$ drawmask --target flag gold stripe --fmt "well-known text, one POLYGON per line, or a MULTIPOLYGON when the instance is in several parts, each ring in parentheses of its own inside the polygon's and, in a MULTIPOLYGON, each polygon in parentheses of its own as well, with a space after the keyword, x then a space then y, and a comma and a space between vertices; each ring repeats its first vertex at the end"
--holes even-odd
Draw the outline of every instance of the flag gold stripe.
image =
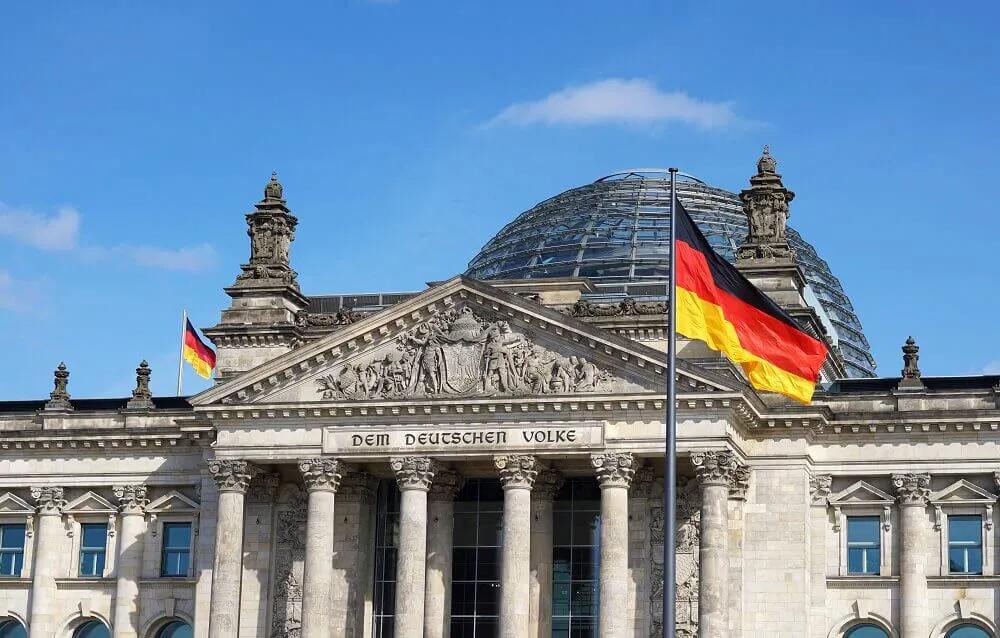
POLYGON ((185 344, 183 351, 183 359, 192 366, 198 375, 206 379, 210 379, 213 367, 201 357, 200 353, 196 350, 185 344))

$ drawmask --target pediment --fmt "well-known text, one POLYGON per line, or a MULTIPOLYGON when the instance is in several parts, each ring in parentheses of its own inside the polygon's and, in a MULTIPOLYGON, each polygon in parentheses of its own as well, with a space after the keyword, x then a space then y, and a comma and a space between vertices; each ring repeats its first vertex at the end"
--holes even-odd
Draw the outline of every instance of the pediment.
POLYGON ((70 501, 63 509, 63 513, 69 514, 98 513, 106 514, 118 512, 118 508, 99 495, 93 492, 88 492, 70 501))
MULTIPOLYGON (((290 352, 190 399, 196 407, 217 404, 296 404, 321 402, 382 401, 569 395, 588 396, 665 393, 665 354, 481 282, 458 277, 317 341, 290 352)), ((738 382, 679 361, 680 392, 734 392, 738 382)))
POLYGON ((992 503, 996 502, 998 496, 964 479, 960 479, 939 491, 932 493, 929 500, 933 504, 959 504, 992 503))
POLYGON ((197 511, 200 507, 199 504, 180 493, 176 491, 172 491, 152 501, 146 508, 146 511, 150 513, 183 512, 197 511))
POLYGON ((29 515, 34 513, 34 510, 27 502, 10 492, 7 492, 0 496, 0 514, 24 514, 29 515))
POLYGON ((875 487, 863 480, 859 480, 847 488, 828 497, 828 503, 833 506, 858 505, 874 505, 885 506, 893 504, 896 499, 892 496, 875 487))

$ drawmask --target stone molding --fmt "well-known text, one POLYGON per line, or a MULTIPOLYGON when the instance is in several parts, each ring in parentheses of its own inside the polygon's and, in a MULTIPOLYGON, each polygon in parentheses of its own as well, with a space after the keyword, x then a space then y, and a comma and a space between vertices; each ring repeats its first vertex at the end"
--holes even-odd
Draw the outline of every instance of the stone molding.
POLYGON ((549 469, 541 470, 536 476, 532 489, 532 501, 553 501, 564 482, 564 477, 560 471, 549 469))
POLYGON ((465 481, 464 476, 453 470, 442 470, 435 475, 432 485, 430 486, 428 498, 431 501, 453 501, 458 493, 464 485, 465 481))
POLYGON ((929 501, 930 491, 929 487, 930 481, 930 475, 927 473, 905 473, 901 474, 893 474, 891 480, 899 498, 900 505, 907 506, 922 506, 926 507, 929 501))
POLYGON ((817 475, 811 475, 809 479, 809 483, 811 502, 813 506, 827 507, 828 503, 828 498, 831 493, 832 479, 832 475, 828 474, 819 474, 817 475))
POLYGON ((237 492, 243 494, 247 492, 250 482, 260 471, 258 467, 247 461, 231 460, 210 460, 207 465, 219 492, 237 492))
POLYGON ((498 472, 503 489, 532 489, 536 477, 540 469, 535 456, 524 454, 511 454, 494 457, 494 466, 498 472))
POLYGON ((731 450, 710 450, 712 451, 696 452, 691 455, 691 459, 697 478, 702 485, 719 485, 728 487, 733 484, 737 468, 740 464, 731 450))
POLYGON ((654 469, 648 465, 644 465, 637 469, 630 488, 632 494, 634 498, 647 499, 651 497, 656 475, 654 469))
POLYGON ((636 462, 632 453, 603 453, 591 455, 591 463, 594 468, 601 488, 612 487, 619 487, 628 489, 633 479, 636 469, 636 462))
POLYGON ((378 479, 366 472, 350 471, 344 473, 341 479, 339 488, 337 492, 337 501, 342 502, 351 502, 368 503, 373 500, 378 484, 378 479))
POLYGON ((247 500, 260 503, 272 503, 281 481, 281 476, 277 473, 265 473, 263 472, 259 474, 250 482, 247 493, 247 500))
POLYGON ((37 502, 37 513, 40 515, 61 515, 62 509, 66 504, 64 497, 64 488, 48 486, 46 487, 32 487, 30 490, 31 497, 37 502))
POLYGON ((118 501, 120 513, 124 515, 134 514, 137 515, 144 515, 145 509, 149 504, 149 499, 147 497, 147 486, 140 484, 131 484, 129 485, 123 485, 113 486, 112 490, 115 496, 118 501))
POLYGON ((342 476, 343 469, 341 461, 336 459, 320 458, 302 460, 298 461, 298 467, 303 477, 307 492, 322 491, 337 492, 342 476))
POLYGON ((428 491, 438 469, 435 461, 429 457, 407 456, 405 457, 390 457, 390 466, 396 477, 397 485, 400 490, 417 490, 428 491))

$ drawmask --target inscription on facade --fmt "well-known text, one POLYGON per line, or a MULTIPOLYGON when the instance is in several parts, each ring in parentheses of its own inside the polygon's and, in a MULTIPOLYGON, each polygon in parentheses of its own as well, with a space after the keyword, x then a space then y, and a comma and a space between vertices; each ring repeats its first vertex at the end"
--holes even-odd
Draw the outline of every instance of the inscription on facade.
POLYGON ((578 425, 535 427, 506 427, 493 429, 473 428, 453 428, 431 430, 397 429, 346 433, 328 427, 324 439, 324 451, 330 453, 381 453, 397 450, 417 450, 421 451, 467 449, 471 451, 479 448, 489 451, 529 448, 584 448, 601 445, 603 441, 603 428, 599 425, 578 425))

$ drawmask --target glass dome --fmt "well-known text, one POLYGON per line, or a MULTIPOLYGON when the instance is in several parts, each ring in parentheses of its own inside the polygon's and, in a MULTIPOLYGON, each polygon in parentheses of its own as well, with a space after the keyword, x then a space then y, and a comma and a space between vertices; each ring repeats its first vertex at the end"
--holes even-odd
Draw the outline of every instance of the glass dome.
MULTIPOLYGON (((566 191, 525 211, 493 237, 470 262, 465 275, 479 279, 514 279, 570 277, 589 277, 604 297, 665 298, 668 272, 670 187, 668 171, 660 169, 638 169, 604 177, 591 184, 566 191)), ((790 227, 786 234, 808 281, 807 297, 833 335, 842 354, 850 377, 874 377, 875 363, 861 325, 837 277, 813 247, 790 227)), ((678 197, 718 253, 734 263, 736 249, 748 232, 748 223, 738 195, 706 184, 695 178, 678 176, 678 197)))

